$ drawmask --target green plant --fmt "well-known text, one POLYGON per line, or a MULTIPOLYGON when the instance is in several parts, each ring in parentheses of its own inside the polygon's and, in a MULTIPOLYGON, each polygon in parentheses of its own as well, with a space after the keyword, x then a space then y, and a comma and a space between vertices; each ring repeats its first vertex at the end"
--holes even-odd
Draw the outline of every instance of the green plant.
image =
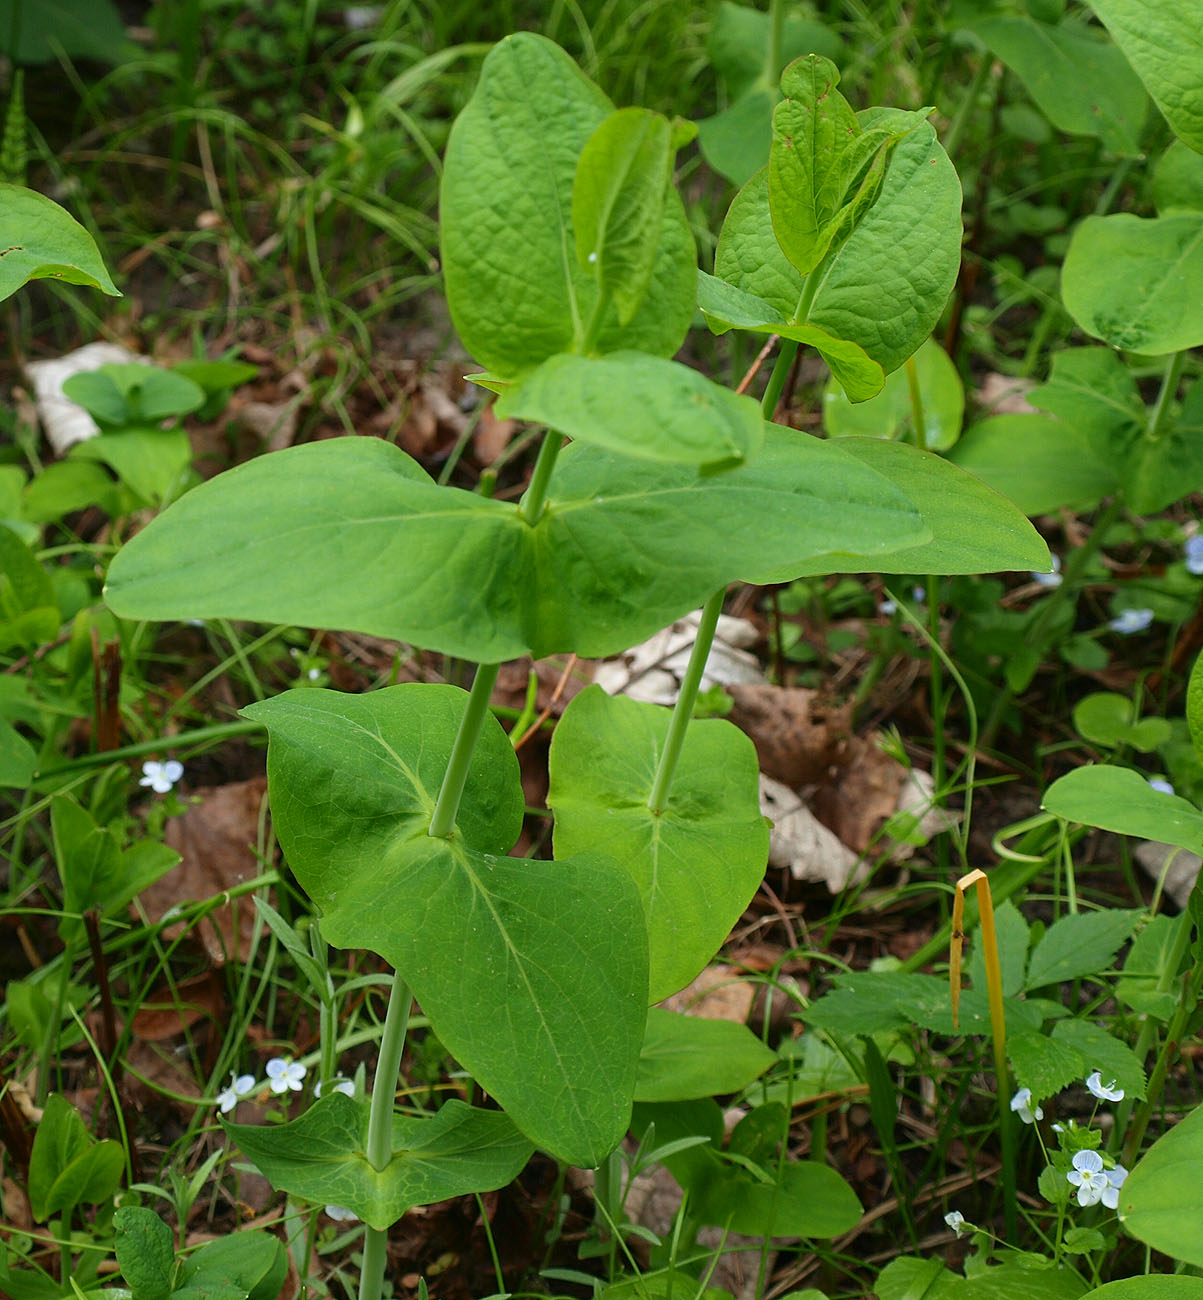
MULTIPOLYGON (((1018 512, 946 463, 904 446, 860 439, 824 445, 767 423, 757 406, 671 360, 694 311, 697 271, 671 164, 689 129, 645 110, 613 107, 554 44, 523 34, 496 46, 448 144, 441 203, 444 271, 452 314, 503 414, 549 425, 526 493, 517 506, 434 484, 399 450, 368 439, 344 439, 267 456, 189 492, 121 550, 108 572, 107 601, 125 618, 233 616, 360 629, 480 662, 471 691, 411 684, 357 696, 293 690, 245 711, 269 730, 269 780, 278 837, 332 944, 377 950, 396 967, 370 1105, 332 1094, 283 1127, 230 1129, 244 1150, 282 1189, 349 1207, 368 1223, 361 1295, 375 1298, 382 1282, 384 1230, 411 1206, 508 1182, 537 1143, 562 1159, 592 1166, 605 1158, 628 1127, 649 1003, 683 986, 708 961, 762 876, 766 843, 751 745, 726 721, 689 722, 726 582, 878 567, 944 572, 1041 564, 1045 549, 1018 512), (606 654, 628 646, 705 599, 695 658, 673 712, 585 690, 559 722, 550 759, 555 861, 511 859, 523 804, 512 747, 486 708, 500 659, 524 653, 606 654), (393 1102, 409 1010, 415 995, 443 1044, 504 1109, 488 1113, 452 1101, 432 1116, 395 1116, 393 1102)), ((956 178, 920 114, 874 109, 857 117, 835 89, 832 65, 812 56, 789 68, 769 166, 736 199, 720 240, 718 278, 704 278, 702 303, 717 328, 748 327, 787 338, 762 404, 770 415, 799 342, 813 344, 867 396, 924 340, 947 292, 958 239, 956 178), (915 299, 901 320, 853 285, 889 249, 895 293, 915 299), (920 210, 944 260, 939 275, 914 270, 905 234, 920 210)))

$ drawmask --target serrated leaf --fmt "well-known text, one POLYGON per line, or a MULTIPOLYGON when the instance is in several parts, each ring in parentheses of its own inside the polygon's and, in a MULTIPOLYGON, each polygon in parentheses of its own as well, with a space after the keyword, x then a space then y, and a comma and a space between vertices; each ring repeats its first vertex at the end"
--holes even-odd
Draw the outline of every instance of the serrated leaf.
POLYGON ((766 1071, 778 1058, 743 1024, 683 1015, 654 1007, 649 1010, 647 1027, 640 1057, 635 1093, 636 1102, 668 1102, 723 1095, 740 1091, 766 1071))
POLYGON ((757 401, 734 394, 686 365, 638 352, 616 352, 597 359, 564 354, 552 357, 505 391, 496 404, 496 415, 539 422, 581 441, 635 458, 716 468, 733 466, 755 456, 763 443, 764 423, 757 401))
POLYGON ((1083 1078, 1096 1069, 1101 1071, 1104 1082, 1114 1080, 1129 1098, 1145 1099, 1146 1093, 1146 1076, 1142 1063, 1133 1050, 1094 1022, 1073 1017, 1057 1022, 1052 1031, 1052 1039, 1075 1048, 1080 1052, 1085 1063, 1083 1078))
POLYGON ((746 735, 721 718, 692 722, 688 728, 667 805, 657 814, 647 808, 672 711, 607 693, 594 685, 573 698, 556 729, 549 758, 550 785, 547 801, 555 816, 554 842, 558 856, 570 857, 601 845, 638 886, 646 918, 650 959, 650 1001, 656 1002, 682 988, 699 973, 721 945, 760 884, 768 858, 768 826, 760 811, 756 751, 746 735))
POLYGON ((24 187, 0 183, 0 301, 33 279, 52 278, 68 283, 94 287, 111 296, 120 296, 107 271, 92 236, 60 206, 44 196, 24 187))
POLYGON ((1087 976, 1099 976, 1111 967, 1119 948, 1130 936, 1139 918, 1139 912, 1114 909, 1093 912, 1068 914, 1052 924, 1034 948, 1030 959, 1026 988, 1032 990, 1087 976))
POLYGON ((361 696, 314 689, 292 690, 244 711, 269 729, 268 781, 276 829, 290 867, 322 913, 322 934, 335 946, 368 948, 385 956, 409 985, 444 1045, 501 1104, 526 1135, 562 1159, 594 1165, 620 1140, 627 1123, 647 1004, 646 932, 638 892, 628 876, 598 852, 552 863, 504 857, 519 834, 524 804, 515 754, 499 723, 487 721, 474 753, 455 831, 447 840, 426 834, 467 696, 453 687, 407 684, 361 696))
POLYGON ((1008 1035, 1006 1046, 1007 1054, 1018 1085, 1030 1089, 1036 1102, 1048 1098, 1075 1080, 1085 1077, 1085 1058, 1075 1045, 1067 1041, 1050 1038, 1039 1031, 1008 1035))
POLYGON ((387 1229, 410 1209, 469 1193, 495 1189, 511 1181, 524 1166, 534 1148, 504 1113, 474 1109, 457 1100, 448 1101, 431 1117, 392 1116, 392 1158, 384 1170, 373 1169, 365 1154, 369 1106, 335 1091, 319 1100, 297 1119, 275 1126, 226 1124, 228 1134, 279 1190, 314 1201, 345 1206, 374 1229, 387 1229))

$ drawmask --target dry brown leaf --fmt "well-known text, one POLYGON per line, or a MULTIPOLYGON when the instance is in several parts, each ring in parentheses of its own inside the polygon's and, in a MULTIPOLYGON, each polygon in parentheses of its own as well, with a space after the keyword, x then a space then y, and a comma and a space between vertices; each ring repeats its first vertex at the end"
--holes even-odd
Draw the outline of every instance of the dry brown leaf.
POLYGON ((834 781, 819 788, 809 803, 816 816, 858 855, 866 850, 886 820, 896 812, 907 771, 899 762, 882 751, 871 737, 854 736, 848 740, 845 752, 847 761, 834 781))
POLYGON ((132 1024, 132 1032, 136 1038, 146 1041, 161 1041, 178 1036, 203 1018, 220 1021, 227 1001, 222 982, 214 970, 209 970, 202 975, 169 988, 164 987, 152 993, 135 1014, 132 1024))
MULTIPOLYGON (((266 795, 266 777, 257 777, 247 781, 192 791, 202 801, 168 824, 164 840, 181 854, 181 863, 142 894, 141 899, 149 917, 156 922, 176 904, 215 897, 259 874, 260 866, 253 849, 257 841, 261 806, 266 795)), ((252 901, 245 897, 218 907, 197 927, 206 951, 214 965, 220 965, 233 955, 241 962, 249 958, 255 915, 252 901)), ((168 926, 167 934, 173 937, 181 932, 182 926, 168 926)))
POLYGON ((824 701, 816 690, 767 684, 763 685, 735 685, 727 688, 736 704, 728 718, 748 734, 756 747, 761 769, 767 775, 795 789, 825 781, 832 767, 843 763, 852 727, 852 704, 836 705, 824 701))
POLYGON ((489 466, 503 453, 510 442, 517 427, 517 421, 509 419, 498 419, 494 414, 491 404, 482 410, 476 430, 473 436, 473 452, 480 465, 489 466))
POLYGON ((1040 412, 1027 402, 1027 393, 1036 385, 1033 380, 990 372, 985 377, 976 394, 976 400, 984 415, 1015 414, 1036 414, 1040 412))

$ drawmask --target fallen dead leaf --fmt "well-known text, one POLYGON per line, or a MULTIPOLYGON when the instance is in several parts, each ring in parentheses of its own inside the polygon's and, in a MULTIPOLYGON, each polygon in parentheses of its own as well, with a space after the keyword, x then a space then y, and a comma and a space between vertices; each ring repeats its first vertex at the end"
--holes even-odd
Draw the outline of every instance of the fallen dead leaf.
POLYGON ((849 737, 845 751, 846 761, 834 782, 820 786, 810 801, 810 806, 820 821, 836 834, 841 841, 859 855, 869 847, 883 824, 898 808, 900 795, 906 779, 906 770, 899 762, 882 751, 871 736, 849 737))
POLYGON ((171 988, 164 987, 152 993, 135 1014, 131 1027, 135 1037, 145 1041, 163 1041, 177 1036, 204 1018, 220 1021, 227 1001, 222 982, 213 969, 171 988))
MULTIPOLYGON (((258 838, 261 806, 266 795, 266 777, 257 777, 247 781, 192 791, 202 801, 168 824, 164 840, 181 854, 181 862, 140 896, 149 918, 155 922, 180 903, 213 898, 257 875, 261 868, 253 850, 258 838)), ((201 941, 213 964, 220 966, 231 957, 244 962, 249 956, 254 924, 254 906, 248 897, 218 907, 198 925, 201 941)), ((166 933, 172 938, 182 932, 182 926, 169 926, 166 933)))
POLYGON ((985 377, 976 394, 976 400, 984 415, 1015 414, 1038 414, 1038 410, 1027 402, 1027 394, 1035 385, 1033 380, 990 372, 985 377))
POLYGON ((691 984, 665 1000, 661 1005, 668 1010, 701 1018, 730 1020, 739 1023, 746 1023, 756 997, 756 985, 749 980, 741 977, 741 972, 731 965, 715 964, 702 971, 691 984))
POLYGON ((503 453, 510 442, 517 427, 517 422, 510 419, 499 419, 493 414, 492 404, 482 410, 473 438, 473 452, 478 463, 485 466, 491 465, 503 453))
POLYGON ((842 763, 852 728, 852 704, 836 705, 822 699, 818 692, 803 688, 765 684, 761 685, 733 685, 727 688, 735 703, 728 719, 748 734, 756 747, 761 770, 767 775, 795 789, 825 781, 831 768, 842 763))

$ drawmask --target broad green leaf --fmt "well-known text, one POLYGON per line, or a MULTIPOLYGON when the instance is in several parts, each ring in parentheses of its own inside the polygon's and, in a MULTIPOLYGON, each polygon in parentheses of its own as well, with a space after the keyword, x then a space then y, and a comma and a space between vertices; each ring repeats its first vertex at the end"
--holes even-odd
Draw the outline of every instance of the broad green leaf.
MULTIPOLYGON (((930 335, 956 279, 961 257, 960 182, 929 124, 925 122, 900 140, 892 153, 879 196, 850 237, 823 268, 823 278, 806 320, 838 338, 856 343, 888 373, 898 368, 930 335)), ((780 250, 771 232, 767 169, 753 177, 735 198, 725 220, 716 255, 715 274, 726 282, 769 301, 790 320, 797 311, 806 281, 780 250)), ((857 116, 862 125, 871 125, 877 109, 857 116)))
POLYGON ((642 302, 650 282, 657 251, 656 244, 647 236, 661 225, 666 191, 671 183, 672 125, 666 117, 645 108, 632 107, 617 110, 602 122, 587 142, 577 163, 572 190, 572 221, 578 265, 596 280, 602 295, 613 299, 620 325, 627 325, 642 302))
POLYGON ((1176 139, 1161 156, 1154 169, 1152 184, 1153 199, 1159 215, 1163 216, 1175 211, 1203 212, 1203 155, 1176 139))
POLYGON ((578 440, 630 456, 673 463, 720 467, 751 459, 762 446, 764 422, 756 400, 734 394, 686 365, 638 352, 615 352, 599 359, 563 354, 549 359, 511 387, 497 400, 496 414, 545 424, 578 440))
POLYGON ((118 1186, 125 1168, 124 1153, 116 1141, 93 1142, 77 1111, 60 1094, 51 1094, 36 1132, 30 1162, 28 1191, 31 1209, 36 1222, 44 1222, 55 1214, 82 1204, 93 1204, 107 1199, 118 1186))
POLYGON ((1026 988, 1031 991, 1082 977, 1097 977, 1109 970, 1121 945, 1131 936, 1139 918, 1139 912, 1108 909, 1099 911, 1067 914, 1052 924, 1034 948, 1030 960, 1026 988))
MULTIPOLYGON (((666 1158, 663 1164, 689 1194, 694 1214, 704 1222, 754 1236, 791 1236, 830 1237, 853 1228, 863 1214, 860 1204, 850 1186, 829 1166, 811 1161, 785 1163, 780 1184, 762 1182, 743 1166, 722 1159, 717 1149, 722 1133, 722 1117, 714 1102, 687 1103, 639 1103, 631 1129, 641 1138, 653 1123, 656 1146, 701 1133, 710 1135, 713 1145, 697 1146, 666 1158)), ((766 1175, 777 1172, 776 1156, 767 1162, 766 1175)))
POLYGON ((1077 1049, 1085 1064, 1080 1076, 1083 1080, 1096 1069, 1100 1071, 1105 1082, 1113 1081, 1131 1098, 1143 1099, 1146 1095, 1147 1082, 1143 1065, 1134 1051, 1094 1022, 1072 1016, 1055 1023, 1052 1032, 1052 1041, 1077 1049))
POLYGON ((1035 1099, 1042 1100, 1051 1097, 1076 1079, 1083 1079, 1087 1072, 1082 1054, 1074 1045, 1051 1038, 1041 1032, 1030 1032, 1008 1035, 1006 1045, 1007 1054, 1018 1086, 1030 1088, 1035 1099))
POLYGON ((176 369, 168 370, 140 363, 107 363, 96 370, 73 375, 64 384, 64 394, 85 407, 99 419, 114 425, 128 425, 156 423, 168 417, 187 414, 203 407, 206 394, 201 386, 176 369), (117 390, 115 400, 110 390, 117 390))
POLYGON ((1087 1283, 1069 1267, 1036 1269, 1013 1263, 988 1266, 971 1277, 964 1277, 942 1266, 937 1259, 902 1256, 891 1261, 879 1275, 873 1292, 879 1300, 1075 1300, 1086 1292, 1087 1283))
POLYGON ((1203 385, 1196 379, 1188 389, 1177 417, 1159 439, 1144 438, 1135 448, 1136 454, 1126 473, 1128 505, 1136 513, 1156 513, 1203 486, 1203 385))
POLYGON ((7 787, 25 788, 31 783, 37 764, 37 754, 27 740, 6 720, 0 718, 0 786, 7 787))
POLYGON ((38 608, 56 606, 53 586, 49 576, 36 559, 28 546, 10 527, 0 524, 0 616, 11 618, 38 608))
POLYGON ((857 344, 836 338, 816 325, 792 323, 772 304, 701 271, 698 278, 699 306, 711 331, 719 336, 734 327, 762 334, 772 334, 813 347, 824 358, 833 374, 845 387, 851 401, 862 401, 880 392, 884 379, 883 370, 857 344))
POLYGON ((1091 0, 1091 5, 1133 67, 1177 135, 1195 150, 1203 153, 1203 89, 1197 72, 1203 60, 1203 31, 1195 0, 1160 0, 1153 6, 1141 0, 1091 0))
POLYGON ((1113 471, 1097 457, 1085 431, 1073 425, 1041 415, 1008 414, 990 417, 971 426, 949 454, 949 459, 1013 502, 1028 516, 1049 513, 1065 506, 1089 509, 1118 486, 1113 471))
POLYGON ((1140 134, 1148 109, 1148 101, 1140 81, 1119 49, 1087 28, 1073 21, 1055 25, 1025 16, 997 16, 974 21, 969 28, 1018 76, 1036 104, 1058 129, 1070 134, 1099 136, 1111 153, 1134 156, 1140 153, 1140 134))
POLYGON ((1156 218, 1140 218, 1128 213, 1087 217, 1074 231, 1062 270, 1062 296, 1066 309, 1083 330, 1119 349, 1160 356, 1203 344, 1203 220, 1195 213, 1178 213, 1156 218))
POLYGON ((170 1229, 154 1211, 141 1207, 128 1206, 117 1209, 113 1217, 115 1232, 115 1255, 123 1276, 139 1300, 165 1300, 170 1293, 175 1257, 173 1236, 170 1229))
POLYGON ((900 440, 930 451, 947 451, 960 437, 964 408, 964 390, 955 366, 942 347, 929 338, 907 363, 888 377, 881 392, 867 401, 857 402, 836 379, 828 383, 823 395, 823 421, 828 434, 834 436, 858 435, 900 440), (923 431, 916 437, 915 416, 908 370, 913 362, 922 411, 923 431))
POLYGON ((785 99, 774 109, 772 142, 769 161, 769 198, 773 230, 779 246, 796 269, 806 275, 843 242, 878 197, 891 150, 903 136, 925 121, 931 109, 910 113, 880 109, 866 128, 837 89, 840 74, 834 63, 820 55, 810 54, 791 63, 782 74, 781 89, 785 99))
POLYGON ((1136 936, 1124 961, 1123 976, 1115 987, 1116 996, 1135 1011, 1165 1022, 1170 1019, 1178 1005, 1175 978, 1179 973, 1174 961, 1175 943, 1180 925, 1190 925, 1188 914, 1173 918, 1163 913, 1152 917, 1136 936))
POLYGON ((227 1130, 244 1154, 256 1164, 276 1188, 313 1201, 343 1205, 374 1229, 387 1229, 412 1208, 506 1185, 521 1171, 534 1148, 505 1114, 471 1108, 457 1100, 448 1101, 434 1116, 417 1118, 394 1114, 392 1124, 392 1159, 382 1172, 374 1169, 365 1156, 369 1106, 336 1092, 320 1099, 301 1116, 281 1126, 226 1125, 227 1130))
POLYGON ((44 196, 19 186, 0 182, 0 301, 33 279, 54 278, 69 283, 95 287, 112 296, 120 296, 107 271, 91 235, 60 206, 44 196))
MULTIPOLYGON (((742 186, 769 162, 772 137, 772 115, 780 97, 776 88, 758 84, 725 109, 708 118, 698 121, 698 139, 703 156, 713 171, 736 186, 742 186)), ((751 14, 752 10, 744 9, 740 11, 751 14)))
POLYGON ((1136 719, 1133 701, 1125 696, 1110 692, 1095 692, 1082 698, 1073 709, 1073 724, 1085 740, 1111 748, 1126 744, 1143 753, 1150 753, 1170 739, 1172 729, 1165 719, 1153 717, 1136 719))
POLYGON ((776 1055, 744 1024, 706 1019, 692 1015, 680 1015, 654 1007, 648 1011, 648 1022, 635 1083, 635 1101, 688 1101, 698 1097, 716 1097, 745 1088, 776 1062, 776 1055))
POLYGON ((1203 1163, 1203 1108, 1198 1108, 1157 1140, 1130 1172, 1120 1191, 1118 1213, 1124 1228, 1139 1240, 1175 1259, 1203 1267, 1203 1180, 1198 1176, 1203 1163))
MULTIPOLYGON (((454 125, 448 144, 440 196, 442 259, 449 309, 464 346, 484 367, 502 377, 511 378, 582 341, 599 292, 595 279, 578 265, 572 221, 572 192, 578 160, 592 134, 614 110, 609 100, 554 43, 525 31, 505 38, 487 55, 476 91, 454 125)), ((686 335, 695 302, 696 252, 680 199, 671 189, 666 193, 651 279, 638 310, 624 328, 611 307, 597 341, 601 352, 631 347, 670 357, 686 335)), ((643 231, 646 239, 656 239, 656 231, 643 231)))
POLYGON ((278 1300, 288 1270, 289 1260, 283 1242, 267 1232, 243 1229, 209 1242, 185 1257, 181 1264, 178 1287, 173 1293, 173 1300, 185 1300, 189 1295, 198 1300, 212 1300, 217 1289, 233 1283, 240 1300, 278 1300))
POLYGON ((647 807, 672 712, 668 709, 608 694, 595 685, 576 695, 557 726, 549 758, 550 786, 546 802, 555 815, 554 845, 558 856, 568 858, 601 845, 638 886, 647 920, 650 961, 650 1002, 657 1002, 692 981, 721 945, 762 881, 768 854, 768 826, 759 809, 757 753, 746 735, 720 718, 693 722, 688 729, 667 806, 657 815, 647 807))
MULTIPOLYGON (((1062 436, 1071 438, 1075 449, 1083 437, 1094 460, 1111 470, 1117 481, 1127 481, 1146 428, 1147 416, 1145 406, 1130 370, 1113 350, 1104 347, 1067 348, 1053 355, 1051 376, 1027 396, 1030 404, 1060 419, 1068 428, 1062 436)), ((1067 459, 1077 453, 1073 450, 1066 452, 1067 459)))
POLYGON ((21 4, 21 0, 0 0, 0 51, 13 57, 18 64, 39 64, 57 62, 62 54, 114 64, 121 62, 126 46, 125 30, 120 10, 111 0, 37 0, 36 4, 21 4), (17 40, 16 48, 11 48, 10 41, 15 36, 17 40), (15 21, 14 4, 20 21, 15 21))
POLYGON ((598 853, 554 863, 505 857, 520 831, 524 805, 516 758, 501 726, 489 719, 475 750, 454 835, 434 840, 426 832, 467 696, 453 687, 408 684, 360 696, 315 689, 293 690, 244 710, 269 729, 268 779, 274 819, 284 853, 299 882, 321 910, 323 935, 336 946, 368 948, 383 955, 412 989, 440 1039, 531 1139, 568 1162, 593 1166, 617 1143, 626 1127, 646 1013, 647 978, 645 927, 637 890, 627 875, 598 853))
POLYGON ((96 462, 69 459, 48 465, 33 480, 25 490, 23 509, 25 518, 39 524, 61 519, 64 515, 96 504, 109 516, 117 513, 118 489, 111 475, 96 462))
POLYGON ((188 475, 192 454, 187 434, 179 429, 132 429, 109 433, 75 444, 70 452, 73 458, 100 462, 108 465, 142 500, 159 505, 178 494, 188 475))
POLYGON ((1111 1282, 1086 1293, 1081 1300, 1203 1300, 1203 1280, 1197 1277, 1162 1275, 1153 1274, 1136 1276, 1111 1282))
MULTIPOLYGON (((745 95, 757 82, 767 78, 775 80, 782 68, 766 68, 771 36, 771 19, 769 14, 729 0, 721 0, 706 37, 707 53, 717 74, 722 77, 728 94, 733 98, 745 95)), ((839 63, 843 53, 843 42, 835 31, 798 13, 786 13, 782 31, 781 55, 783 67, 806 54, 815 53, 839 63)))
POLYGON ((908 494, 932 534, 932 540, 914 547, 898 549, 885 556, 854 555, 826 556, 820 562, 788 566, 754 579, 763 582, 788 581, 803 575, 832 572, 929 573, 941 574, 982 573, 1006 570, 1048 569, 1050 563, 1046 545, 1022 514, 1006 498, 939 456, 898 443, 869 438, 842 438, 835 444, 867 467, 876 470, 908 494))
POLYGON ((1203 814, 1184 798, 1153 789, 1140 774, 1128 769, 1104 765, 1088 765, 1073 770, 1053 783, 1044 794, 1043 807, 1058 817, 1122 834, 1168 843, 1197 852, 1203 852, 1203 814))
POLYGON ((188 359, 174 363, 171 367, 172 372, 185 377, 202 388, 207 397, 227 392, 254 379, 259 373, 260 367, 246 362, 226 359, 217 360, 197 359, 188 359))
POLYGON ((640 1057, 635 1092, 637 1102, 679 1101, 738 1092, 764 1073, 778 1058, 743 1024, 683 1015, 654 1007, 649 1010, 647 1027, 640 1057))
POLYGON ((843 551, 880 555, 928 540, 929 533, 903 492, 838 446, 768 425, 764 450, 753 463, 721 475, 700 478, 694 470, 622 458, 578 444, 560 454, 547 508, 532 528, 514 505, 435 485, 413 460, 381 439, 336 439, 262 456, 189 492, 120 549, 109 569, 105 598, 121 617, 158 619, 224 617, 351 630, 396 639, 482 663, 569 650, 592 657, 621 652, 705 601, 719 587, 781 560, 803 565, 815 557, 843 551))
POLYGON ((1196 658, 1188 683, 1186 706, 1186 718, 1196 754, 1203 760, 1203 656, 1196 658))
POLYGON ((115 837, 107 827, 100 827, 86 810, 69 797, 55 796, 51 806, 51 818, 56 862, 63 887, 63 907, 65 914, 59 925, 59 935, 65 942, 82 931, 81 913, 92 907, 99 907, 106 894, 118 884, 122 865, 122 854, 115 837))

